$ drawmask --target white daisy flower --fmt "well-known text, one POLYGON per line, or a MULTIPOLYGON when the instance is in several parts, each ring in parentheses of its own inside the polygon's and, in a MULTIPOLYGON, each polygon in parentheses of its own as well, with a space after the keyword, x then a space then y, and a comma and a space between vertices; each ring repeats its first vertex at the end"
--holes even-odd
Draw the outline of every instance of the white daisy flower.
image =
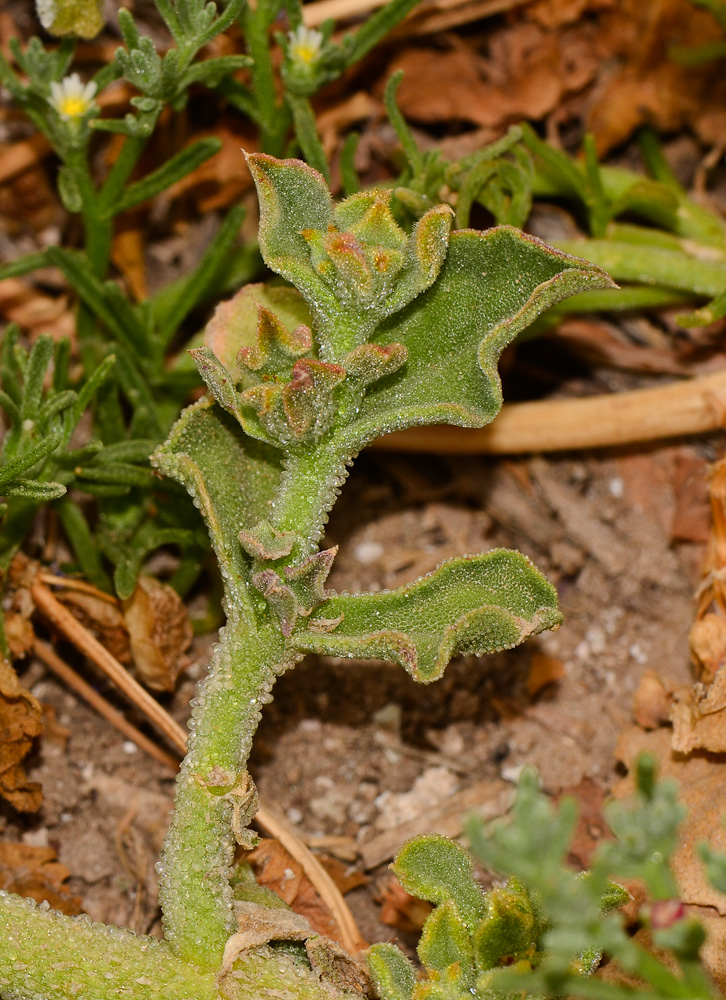
POLYGON ((84 85, 80 77, 76 72, 63 79, 60 83, 56 82, 51 82, 51 95, 49 102, 63 120, 69 121, 81 117, 91 109, 97 88, 95 82, 90 82, 84 85))
POLYGON ((288 39, 289 43, 288 54, 292 61, 304 64, 310 65, 316 61, 320 54, 324 39, 323 34, 317 30, 308 28, 301 24, 294 32, 288 32, 288 39))

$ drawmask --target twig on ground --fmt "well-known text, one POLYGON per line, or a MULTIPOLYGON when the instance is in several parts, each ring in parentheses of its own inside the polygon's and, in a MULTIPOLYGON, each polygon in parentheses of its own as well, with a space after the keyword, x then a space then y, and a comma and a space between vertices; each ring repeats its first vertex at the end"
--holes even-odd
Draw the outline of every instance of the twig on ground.
POLYGON ((149 739, 79 676, 65 661, 61 659, 49 645, 41 640, 36 639, 33 646, 33 653, 69 687, 125 736, 150 756, 174 771, 178 770, 178 759, 165 751, 149 739))
MULTIPOLYGON (((309 27, 316 27, 329 18, 339 22, 355 18, 361 18, 386 4, 387 0, 316 0, 303 6, 304 23, 309 27)), ((458 8, 476 8, 476 17, 480 18, 500 13, 532 2, 532 0, 481 0, 477 3, 473 4, 467 0, 427 0, 415 9, 407 20, 414 19, 418 22, 427 19, 431 16, 435 17, 458 8)))
POLYGON ((119 662, 73 615, 52 593, 37 576, 31 587, 31 596, 38 610, 82 652, 89 657, 104 674, 138 707, 142 710, 149 720, 183 755, 186 751, 186 732, 142 686, 137 682, 119 662))
POLYGON ((379 449, 428 453, 467 454, 509 454, 564 451, 586 448, 619 446, 713 431, 726 427, 726 370, 658 387, 604 395, 583 399, 559 399, 505 405, 494 423, 481 429, 470 429, 447 426, 411 429, 397 432, 375 442, 374 447, 379 449))
POLYGON ((62 589, 86 593, 115 606, 120 607, 120 603, 117 598, 112 595, 102 591, 85 581, 71 577, 62 577, 45 571, 41 571, 38 576, 42 583, 47 584, 62 589))

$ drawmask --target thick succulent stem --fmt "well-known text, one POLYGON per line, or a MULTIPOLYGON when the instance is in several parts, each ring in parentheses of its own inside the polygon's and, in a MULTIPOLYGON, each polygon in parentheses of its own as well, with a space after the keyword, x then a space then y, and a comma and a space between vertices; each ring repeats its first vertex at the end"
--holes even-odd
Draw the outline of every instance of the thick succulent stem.
POLYGON ((255 809, 254 788, 246 773, 246 763, 262 704, 270 699, 269 693, 284 656, 280 636, 267 627, 257 631, 230 601, 228 592, 228 619, 193 711, 190 727, 189 751, 178 776, 174 814, 160 863, 160 900, 164 914, 165 936, 175 954, 184 961, 211 968, 218 968, 227 939, 236 930, 229 879, 236 841, 244 837, 244 829, 255 809))
POLYGON ((301 449, 286 457, 281 480, 271 510, 271 522, 278 531, 296 532, 304 540, 294 554, 296 558, 303 558, 315 551, 330 511, 348 474, 348 467, 356 455, 341 454, 341 446, 337 439, 333 438, 307 449, 301 449))
POLYGON ((149 938, 138 938, 130 931, 92 923, 87 917, 71 918, 16 896, 0 891, 0 997, 21 997, 25 1000, 59 1000, 71 996, 95 997, 104 1000, 125 996, 148 1000, 185 1000, 218 1000, 219 994, 213 974, 179 962, 165 943, 149 938))

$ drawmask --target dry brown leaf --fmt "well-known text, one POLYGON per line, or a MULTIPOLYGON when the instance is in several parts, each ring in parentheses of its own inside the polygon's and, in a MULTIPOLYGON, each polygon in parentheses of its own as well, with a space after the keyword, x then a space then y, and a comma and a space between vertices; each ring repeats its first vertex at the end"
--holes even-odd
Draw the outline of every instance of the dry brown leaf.
POLYGON ((720 669, 716 675, 711 685, 707 687, 699 682, 690 688, 681 689, 675 692, 671 716, 673 727, 672 747, 675 751, 686 754, 696 749, 701 749, 716 753, 726 752, 726 670, 720 669))
MULTIPOLYGON (((252 187, 252 179, 246 166, 242 149, 252 151, 257 147, 254 130, 246 131, 237 118, 233 127, 221 121, 215 128, 213 135, 223 143, 219 153, 209 159, 171 188, 164 197, 175 200, 183 195, 193 194, 197 211, 203 214, 238 202, 242 194, 252 187)), ((204 133, 196 133, 193 139, 205 138, 204 133)))
POLYGON ((572 317, 560 323, 550 336, 558 343, 564 343, 569 351, 591 364, 608 366, 629 371, 679 374, 692 373, 694 369, 680 361, 674 350, 640 345, 630 342, 622 331, 610 323, 585 317, 572 317))
POLYGON ((391 876, 384 884, 376 900, 382 904, 379 916, 382 922, 399 930, 409 932, 420 931, 427 917, 431 912, 433 908, 431 904, 408 894, 403 888, 395 877, 391 876))
MULTIPOLYGON (((664 728, 647 733, 635 727, 621 734, 615 756, 630 769, 637 756, 647 751, 657 759, 659 778, 674 778, 680 786, 680 798, 689 811, 680 831, 680 846, 671 860, 683 903, 715 908, 722 915, 726 914, 726 897, 711 887, 705 876, 703 866, 695 851, 695 845, 706 839, 715 850, 723 852, 726 848, 726 830, 723 825, 723 818, 726 813, 723 791, 726 774, 726 760, 722 757, 699 755, 685 757, 672 751, 670 730, 664 728)), ((619 799, 632 793, 634 780, 631 773, 614 787, 613 793, 619 799)))
POLYGON ((526 12, 527 16, 545 28, 556 28, 579 21, 586 12, 590 13, 595 9, 613 7, 614 0, 600 0, 594 4, 592 0, 538 0, 540 1, 529 6, 526 12))
POLYGON ((75 319, 66 295, 52 297, 39 293, 29 282, 19 278, 7 278, 1 283, 0 298, 0 312, 8 321, 17 323, 31 332, 41 328, 40 332, 49 334, 57 339, 63 336, 73 337, 75 333, 75 319))
POLYGON ((6 639, 13 661, 23 658, 31 651, 35 637, 34 629, 28 617, 19 611, 10 611, 5 616, 4 622, 6 639))
POLYGON ((40 847, 10 842, 1 842, 0 847, 0 889, 33 899, 39 903, 47 900, 51 907, 69 915, 76 915, 82 912, 82 900, 62 883, 70 876, 70 872, 66 866, 57 861, 56 851, 50 847, 40 847))
POLYGON ((56 595, 79 622, 94 635, 117 660, 127 666, 131 661, 131 651, 128 628, 123 612, 116 601, 108 601, 108 595, 96 595, 88 592, 68 589, 60 592, 56 595))
POLYGON ((671 692, 655 670, 650 669, 645 671, 635 692, 633 706, 633 716, 638 725, 647 730, 655 729, 669 721, 671 710, 671 692))
POLYGON ((672 540, 704 543, 708 541, 711 522, 707 482, 708 462, 691 452, 681 448, 676 454, 673 481, 673 490, 675 498, 675 508, 671 530, 672 540))
POLYGON ((487 36, 488 57, 480 56, 471 44, 447 35, 448 51, 438 51, 431 48, 407 48, 397 55, 389 70, 404 69, 405 75, 398 93, 399 104, 407 117, 420 122, 469 121, 498 133, 507 125, 525 118, 540 119, 558 107, 565 98, 578 92, 595 78, 600 64, 600 51, 595 25, 588 23, 556 32, 550 31, 531 21, 521 20, 487 36))
POLYGON ((533 698, 548 686, 564 678, 566 674, 565 663, 560 659, 551 657, 537 650, 532 656, 528 679, 528 691, 530 698, 533 698))
POLYGON ((274 891, 281 898, 297 913, 305 917, 314 930, 341 943, 340 930, 332 915, 303 871, 302 867, 280 844, 277 840, 263 839, 257 847, 246 855, 245 859, 251 865, 258 883, 263 886, 274 891))
POLYGON ((22 687, 12 666, 6 660, 0 660, 0 797, 6 798, 17 811, 36 812, 42 801, 42 791, 40 783, 29 781, 21 763, 32 747, 33 740, 43 732, 43 719, 41 706, 35 697, 22 687))
POLYGON ((611 839, 609 829, 603 815, 603 806, 607 797, 604 788, 586 776, 577 786, 563 789, 556 797, 556 802, 565 797, 574 798, 578 807, 578 820, 568 854, 568 862, 574 867, 583 870, 590 868, 592 856, 599 843, 604 839, 611 839))
POLYGON ((135 668, 139 678, 146 686, 154 690, 173 691, 179 674, 187 662, 184 653, 191 643, 193 635, 186 608, 180 597, 172 587, 149 575, 140 574, 133 596, 124 602, 124 612, 135 668))
POLYGON ((715 144, 726 139, 726 80, 718 60, 696 67, 679 65, 672 57, 672 46, 689 47, 720 40, 721 34, 716 21, 704 11, 697 10, 686 0, 661 0, 657 3, 644 3, 640 0, 623 0, 599 19, 600 40, 604 50, 609 51, 612 74, 598 89, 596 100, 588 115, 588 126, 595 134, 599 150, 603 153, 626 140, 635 128, 646 123, 666 132, 679 130, 684 127, 694 130, 705 143, 715 144))
POLYGON ((134 299, 138 302, 147 298, 147 286, 144 256, 144 238, 143 217, 141 213, 129 213, 119 221, 114 237, 112 248, 112 261, 122 273, 134 299))
POLYGON ((691 653, 702 680, 706 683, 710 683, 726 662, 726 619, 720 614, 713 612, 708 612, 694 622, 689 634, 689 642, 691 653))

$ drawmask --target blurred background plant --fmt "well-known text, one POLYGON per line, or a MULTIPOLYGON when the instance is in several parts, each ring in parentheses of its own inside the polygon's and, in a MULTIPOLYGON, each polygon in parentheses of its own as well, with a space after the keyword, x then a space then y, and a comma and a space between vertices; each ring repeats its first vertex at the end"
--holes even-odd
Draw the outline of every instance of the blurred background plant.
POLYGON ((58 518, 73 555, 65 570, 79 572, 97 587, 129 598, 144 560, 160 546, 175 546, 180 560, 169 582, 183 596, 198 576, 209 544, 189 498, 153 477, 147 459, 200 381, 184 349, 195 330, 194 312, 259 273, 263 266, 254 241, 239 242, 245 211, 238 203, 229 208, 192 269, 148 295, 144 281, 123 264, 123 219, 181 185, 223 147, 214 135, 178 144, 177 149, 150 148, 162 119, 182 115, 191 96, 205 87, 209 99, 229 104, 257 127, 254 145, 273 154, 301 152, 327 176, 328 168, 315 125, 309 96, 361 59, 418 1, 393 0, 338 44, 331 41, 332 21, 317 31, 304 28, 301 4, 267 0, 254 6, 233 0, 220 8, 203 0, 159 0, 157 7, 171 40, 161 46, 139 31, 130 10, 120 9, 117 24, 124 43, 85 83, 74 69, 77 38, 93 37, 103 26, 98 3, 53 0, 37 5, 42 25, 61 42, 10 41, 11 59, 0 56, 0 83, 51 147, 58 160, 57 187, 64 209, 79 221, 72 246, 53 246, 16 258, 0 268, 0 280, 15 279, 44 268, 57 268, 78 299, 72 338, 54 345, 44 337, 27 354, 14 328, 4 334, 1 404, 12 427, 2 449, 3 516, 0 564, 4 570, 27 535, 39 505, 49 502, 51 515, 58 518), (242 30, 246 53, 211 54, 224 32, 242 30), (120 118, 101 115, 121 86, 133 109, 120 118), (70 451, 70 437, 87 409, 86 423, 70 451), (110 274, 124 272, 128 294, 110 274), (290 31, 272 34, 273 27, 286 21, 290 31), (283 57, 279 75, 273 66, 278 53, 283 57), (99 168, 99 149, 105 150, 105 164, 99 168), (104 133, 111 142, 98 146, 104 133))
MULTIPOLYGON (((466 827, 473 857, 457 843, 437 835, 414 838, 401 848, 393 867, 403 887, 414 896, 436 904, 423 927, 417 952, 425 973, 419 980, 412 964, 394 944, 376 944, 369 951, 369 965, 382 1000, 464 1000, 468 997, 583 997, 595 1000, 623 1000, 627 997, 685 997, 714 998, 718 995, 698 960, 706 933, 680 901, 670 861, 678 843, 678 828, 685 814, 674 781, 656 781, 655 760, 643 754, 636 763, 636 790, 630 800, 609 803, 606 814, 614 839, 601 843, 587 873, 574 872, 566 863, 577 821, 575 801, 564 798, 556 808, 540 790, 535 772, 523 772, 510 819, 486 827, 480 818, 472 817, 466 827), (485 892, 474 877, 474 858, 491 874, 508 881, 485 892), (633 936, 634 924, 647 929, 650 938, 647 948, 633 936), (605 955, 610 963, 605 979, 593 974, 605 955), (637 904, 622 883, 626 883, 638 892, 637 904), (628 918, 619 909, 630 900, 628 918)), ((705 845, 700 848, 712 884, 723 892, 726 858, 705 845)))

